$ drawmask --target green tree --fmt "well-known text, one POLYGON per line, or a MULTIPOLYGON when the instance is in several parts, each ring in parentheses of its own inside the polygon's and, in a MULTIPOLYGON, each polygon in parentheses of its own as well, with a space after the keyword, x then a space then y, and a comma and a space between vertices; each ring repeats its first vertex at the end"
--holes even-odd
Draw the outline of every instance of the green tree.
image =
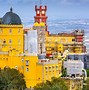
POLYGON ((85 82, 84 80, 83 90, 89 90, 89 76, 85 82))
POLYGON ((22 90, 26 88, 26 86, 23 74, 21 73, 17 70, 15 69, 5 68, 2 70, 0 70, 0 90, 22 90))
POLYGON ((53 77, 51 81, 48 81, 48 80, 44 83, 37 84, 34 88, 34 90, 68 90, 67 86, 66 85, 62 79, 60 78, 55 78, 53 77))
POLYGON ((89 69, 86 69, 87 73, 87 77, 89 77, 89 69))
POLYGON ((64 69, 62 69, 62 76, 60 77, 66 77, 67 76, 67 72, 66 68, 64 69))

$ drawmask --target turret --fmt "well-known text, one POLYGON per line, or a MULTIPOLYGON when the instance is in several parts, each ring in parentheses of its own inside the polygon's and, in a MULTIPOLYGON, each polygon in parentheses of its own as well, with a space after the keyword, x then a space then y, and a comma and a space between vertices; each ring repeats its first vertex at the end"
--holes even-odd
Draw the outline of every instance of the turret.
POLYGON ((44 22, 46 27, 46 32, 47 30, 47 18, 49 17, 46 16, 47 6, 41 6, 37 7, 37 5, 35 6, 36 16, 34 16, 35 22, 41 23, 39 22, 44 22))

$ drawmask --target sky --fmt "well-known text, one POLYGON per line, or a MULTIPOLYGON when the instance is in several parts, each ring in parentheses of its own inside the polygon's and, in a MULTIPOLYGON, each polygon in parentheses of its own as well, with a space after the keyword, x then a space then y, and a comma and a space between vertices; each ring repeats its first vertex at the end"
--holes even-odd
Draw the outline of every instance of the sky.
MULTIPOLYGON (((44 6, 45 5, 47 5, 47 12, 48 20, 57 19, 61 20, 68 19, 89 19, 89 0, 41 0, 41 4, 44 6)), ((2 16, 6 14, 5 13, 9 11, 10 7, 13 7, 13 12, 17 13, 20 17, 23 22, 29 22, 30 20, 34 20, 35 12, 35 5, 39 5, 38 6, 40 5, 40 0, 0 0, 0 17, 4 17, 2 16)))

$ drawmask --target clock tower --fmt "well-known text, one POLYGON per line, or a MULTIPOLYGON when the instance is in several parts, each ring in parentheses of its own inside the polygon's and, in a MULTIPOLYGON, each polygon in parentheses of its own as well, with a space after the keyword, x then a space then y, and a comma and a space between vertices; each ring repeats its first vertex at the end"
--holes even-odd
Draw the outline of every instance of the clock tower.
POLYGON ((44 6, 37 7, 37 5, 35 6, 36 16, 34 16, 35 22, 41 23, 39 22, 41 22, 45 23, 46 29, 47 31, 47 18, 49 17, 46 16, 47 6, 42 7, 44 6))

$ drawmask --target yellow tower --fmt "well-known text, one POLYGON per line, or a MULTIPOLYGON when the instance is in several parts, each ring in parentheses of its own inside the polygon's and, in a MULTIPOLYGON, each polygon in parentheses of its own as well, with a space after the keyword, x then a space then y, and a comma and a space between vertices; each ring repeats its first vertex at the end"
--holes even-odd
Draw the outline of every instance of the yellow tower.
POLYGON ((13 50, 13 49, 18 51, 19 53, 23 53, 23 35, 24 37, 23 30, 23 26, 21 22, 21 20, 19 16, 17 14, 13 13, 12 9, 11 7, 10 12, 8 12, 3 16, 0 26, 0 52, 8 52, 9 50, 13 50))

